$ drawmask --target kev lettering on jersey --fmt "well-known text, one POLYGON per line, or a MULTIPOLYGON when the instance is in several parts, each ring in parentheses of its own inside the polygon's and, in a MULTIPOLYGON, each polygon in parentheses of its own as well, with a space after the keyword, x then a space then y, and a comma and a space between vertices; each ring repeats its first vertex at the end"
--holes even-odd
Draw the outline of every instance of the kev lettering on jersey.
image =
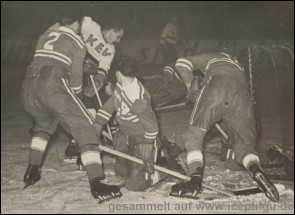
MULTIPOLYGON (((97 62, 99 68, 104 70, 108 72, 113 59, 115 54, 115 48, 114 44, 120 42, 120 40, 124 34, 124 30, 116 31, 112 28, 105 30, 105 32, 103 35, 100 25, 94 21, 89 17, 85 16, 82 21, 81 32, 82 38, 86 44, 87 51, 97 62)), ((56 29, 60 26, 58 22, 49 28, 50 31, 56 29)))
POLYGON ((86 44, 87 50, 90 55, 96 59, 99 64, 99 68, 104 69, 107 73, 110 68, 111 63, 114 57, 115 52, 115 48, 113 44, 109 44, 104 38, 101 29, 100 25, 92 20, 90 17, 84 17, 82 24, 81 31, 82 37, 84 41, 86 44))

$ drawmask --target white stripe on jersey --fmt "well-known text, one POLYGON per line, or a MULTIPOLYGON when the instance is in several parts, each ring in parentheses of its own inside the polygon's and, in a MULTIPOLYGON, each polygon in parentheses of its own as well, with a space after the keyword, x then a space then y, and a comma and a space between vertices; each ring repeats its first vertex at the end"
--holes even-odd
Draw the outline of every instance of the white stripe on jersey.
POLYGON ((83 84, 82 84, 78 87, 71 87, 71 89, 75 91, 83 89, 82 88, 83 84))
POLYGON ((107 121, 112 117, 106 116, 103 112, 102 114, 101 110, 99 110, 96 115, 97 115, 107 120, 107 121))
POLYGON ((173 75, 174 70, 170 67, 169 66, 165 66, 164 68, 164 72, 168 72, 172 74, 173 75))
POLYGON ((155 139, 157 137, 158 133, 158 131, 156 132, 151 133, 145 132, 144 137, 148 139, 155 139))
POLYGON ((37 56, 42 57, 46 57, 53 58, 62 62, 70 66, 71 64, 65 60, 57 56, 50 54, 35 54, 34 57, 39 57, 37 56))
POLYGON ((125 100, 128 104, 130 106, 132 106, 132 104, 125 94, 126 93, 122 90, 120 94, 125 100))
POLYGON ((57 55, 63 58, 69 62, 71 64, 72 62, 70 58, 63 54, 62 53, 50 50, 40 49, 37 49, 35 53, 51 54, 57 55))
POLYGON ((193 65, 189 60, 182 58, 181 58, 177 60, 175 66, 182 66, 186 68, 190 71, 194 70, 193 69, 193 65))
POLYGON ((138 118, 136 115, 128 116, 130 117, 125 117, 121 115, 120 118, 124 120, 132 120, 138 118))
POLYGON ((213 63, 220 62, 227 62, 232 64, 236 66, 242 71, 244 71, 244 69, 239 65, 238 64, 238 63, 233 61, 232 59, 228 58, 215 58, 211 59, 207 64, 206 69, 207 71, 208 69, 213 63))
POLYGON ((86 117, 92 126, 93 122, 94 124, 94 119, 91 114, 90 114, 86 108, 80 101, 76 96, 74 92, 72 91, 68 85, 66 80, 63 78, 61 79, 67 91, 73 99, 74 101, 78 106, 82 112, 86 117))
POLYGON ((104 114, 109 117, 113 116, 109 113, 101 109, 98 111, 104 114))
POLYGON ((137 79, 137 81, 141 90, 141 92, 140 99, 144 99, 145 88, 144 87, 137 79))
POLYGON ((79 93, 82 92, 82 88, 81 88, 77 90, 71 89, 77 94, 79 93))
POLYGON ((158 130, 157 132, 151 132, 153 133, 149 132, 145 132, 145 135, 148 135, 153 136, 158 134, 158 130))
POLYGON ((168 72, 169 73, 173 76, 173 72, 171 70, 165 69, 164 72, 168 72))
POLYGON ((182 83, 184 84, 184 83, 181 77, 179 77, 179 76, 175 71, 175 75, 178 80, 182 83))

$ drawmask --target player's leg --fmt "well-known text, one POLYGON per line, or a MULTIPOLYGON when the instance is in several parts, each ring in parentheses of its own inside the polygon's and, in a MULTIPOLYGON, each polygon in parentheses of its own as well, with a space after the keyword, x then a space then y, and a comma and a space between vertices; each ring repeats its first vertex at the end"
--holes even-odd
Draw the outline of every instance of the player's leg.
POLYGON ((22 89, 22 98, 25 109, 32 117, 34 120, 34 126, 32 130, 32 137, 30 149, 29 159, 29 163, 26 171, 24 176, 25 188, 35 183, 41 179, 40 169, 42 164, 47 145, 51 135, 56 131, 57 124, 52 115, 48 113, 46 103, 44 103, 42 98, 44 98, 46 93, 44 82, 46 82, 46 78, 43 77, 44 73, 40 75, 40 72, 44 69, 36 68, 29 68, 31 73, 28 73, 23 84, 22 89), (28 74, 33 75, 29 77, 28 74))
POLYGON ((185 147, 187 152, 188 171, 187 175, 191 177, 190 181, 174 185, 171 189, 171 195, 175 195, 178 196, 182 194, 188 193, 192 193, 192 198, 196 197, 196 194, 202 191, 202 186, 201 186, 203 178, 204 161, 202 149, 203 145, 203 141, 206 134, 213 125, 217 122, 221 120, 225 112, 224 101, 226 91, 223 86, 227 84, 223 76, 213 76, 208 83, 202 90, 199 97, 196 101, 191 117, 190 121, 190 125, 184 136, 185 147))
MULTIPOLYGON (((148 188, 148 181, 146 177, 145 176, 145 167, 142 165, 138 164, 134 162, 130 162, 128 168, 128 173, 127 178, 125 184, 126 189, 132 191, 143 191, 148 188)), ((137 144, 142 144, 143 142, 143 135, 128 135, 128 144, 130 148, 130 151, 131 155, 140 159, 143 159, 144 152, 148 157, 149 153, 151 158, 152 157, 151 152, 152 154, 152 151, 148 151, 142 152, 144 151, 139 150, 137 144)))
POLYGON ((228 137, 228 139, 225 139, 222 135, 221 140, 222 145, 221 147, 221 151, 220 160, 225 163, 224 164, 225 168, 234 171, 245 171, 245 168, 240 164, 236 161, 236 155, 234 151, 234 146, 238 138, 234 136, 236 135, 233 128, 230 127, 226 121, 227 120, 223 120, 220 124, 219 122, 220 127, 225 131, 228 137))
MULTIPOLYGON (((123 133, 120 130, 115 133, 113 141, 114 145, 114 149, 123 153, 127 154, 131 154, 130 151, 128 143, 128 136, 123 133)), ((131 163, 127 160, 118 156, 117 155, 115 164, 114 169, 116 176, 123 177, 121 178, 126 178, 128 173, 128 167, 130 164, 131 163)))
POLYGON ((236 160, 240 165, 244 166, 249 173, 251 177, 255 180, 265 193, 267 197, 274 201, 279 201, 279 196, 278 192, 273 184, 267 177, 261 167, 259 156, 255 150, 255 146, 257 139, 257 134, 256 130, 255 117, 251 100, 248 90, 244 88, 240 88, 239 94, 239 98, 237 102, 237 111, 236 111, 226 119, 234 135, 233 134, 235 144, 234 151, 235 157, 236 155, 236 160))
POLYGON ((46 150, 47 145, 50 138, 55 131, 57 126, 57 124, 55 120, 51 118, 49 114, 43 113, 45 114, 39 113, 38 115, 35 111, 33 118, 35 119, 35 125, 33 131, 33 135, 30 148, 29 163, 29 164, 25 173, 24 177, 25 187, 32 185, 41 179, 40 169, 43 161, 46 150))
MULTIPOLYGON (((78 142, 71 136, 68 138, 70 139, 65 151, 65 161, 68 162, 75 162, 80 153, 80 150, 78 142)), ((84 106, 85 106, 94 118, 95 118, 96 112, 96 110, 99 106, 96 98, 94 97, 92 97, 84 96, 82 101, 83 101, 84 106)))
MULTIPOLYGON (((152 174, 148 174, 144 165, 138 164, 134 162, 129 162, 127 179, 126 180, 125 186, 127 190, 138 192, 143 191, 150 187, 152 185, 158 182, 164 177, 167 175, 163 174, 157 171, 156 171, 152 174)), ((130 149, 132 156, 136 157, 142 160, 149 160, 151 163, 155 156, 154 144, 152 143, 143 143, 143 135, 128 135, 128 141, 130 148, 130 149)))
POLYGON ((101 155, 98 146, 100 142, 96 131, 93 125, 94 120, 92 116, 87 109, 71 90, 69 86, 63 81, 63 87, 66 93, 63 94, 61 93, 51 97, 48 100, 51 105, 50 107, 57 120, 74 138, 79 144, 81 152, 81 159, 84 166, 86 170, 86 174, 89 180, 92 196, 103 201, 105 196, 112 197, 117 195, 121 195, 120 190, 118 186, 110 185, 105 184, 101 182, 105 177, 102 165, 101 155))

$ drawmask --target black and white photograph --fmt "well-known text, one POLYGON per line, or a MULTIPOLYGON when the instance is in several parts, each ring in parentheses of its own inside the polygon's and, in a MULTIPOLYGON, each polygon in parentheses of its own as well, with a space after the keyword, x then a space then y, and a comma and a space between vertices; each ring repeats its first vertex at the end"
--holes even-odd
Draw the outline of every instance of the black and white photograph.
POLYGON ((200 214, 294 214, 294 1, 1 1, 1 214, 200 214))

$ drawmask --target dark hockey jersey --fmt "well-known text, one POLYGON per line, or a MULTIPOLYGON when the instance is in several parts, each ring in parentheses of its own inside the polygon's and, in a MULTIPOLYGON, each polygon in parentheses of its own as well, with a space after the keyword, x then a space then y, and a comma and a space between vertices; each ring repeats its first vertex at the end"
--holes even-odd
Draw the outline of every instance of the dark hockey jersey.
POLYGON ((32 60, 32 65, 41 66, 57 66, 64 67, 68 72, 70 77, 69 80, 69 84, 73 91, 77 94, 82 93, 83 68, 83 64, 86 53, 86 49, 85 44, 79 36, 70 29, 62 26, 54 30, 49 30, 42 34, 39 39, 37 43, 33 61, 32 60))
POLYGON ((233 76, 238 80, 242 82, 246 83, 246 77, 244 73, 244 69, 242 65, 230 56, 225 53, 211 53, 207 54, 203 54, 199 55, 180 58, 177 60, 175 65, 177 69, 181 75, 188 75, 186 74, 195 70, 199 70, 203 72, 205 76, 205 80, 209 80, 213 75, 221 74, 233 76))
POLYGON ((155 114, 151 108, 151 104, 150 95, 144 86, 135 78, 129 86, 124 87, 119 83, 116 84, 115 90, 113 96, 98 110, 96 118, 96 122, 103 124, 107 123, 112 116, 113 112, 116 111, 116 120, 118 123, 121 131, 127 134, 132 135, 143 135, 146 142, 151 142, 157 137, 158 131, 158 126, 155 114))

